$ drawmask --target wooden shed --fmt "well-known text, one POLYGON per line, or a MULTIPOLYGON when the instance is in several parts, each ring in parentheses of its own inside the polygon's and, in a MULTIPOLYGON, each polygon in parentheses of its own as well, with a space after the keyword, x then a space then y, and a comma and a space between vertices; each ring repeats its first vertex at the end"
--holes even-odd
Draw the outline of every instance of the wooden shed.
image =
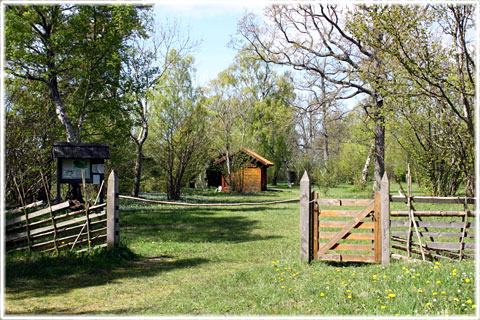
MULTIPOLYGON (((242 147, 238 152, 231 155, 232 162, 235 162, 235 158, 241 155, 243 159, 241 168, 232 173, 232 184, 234 185, 233 189, 237 191, 244 191, 248 192, 255 191, 265 191, 267 187, 267 168, 275 164, 259 155, 253 151, 242 147)), ((232 189, 228 183, 228 176, 222 176, 222 191, 229 191, 232 189)), ((215 165, 220 165, 226 160, 226 156, 224 156, 213 163, 215 165)))

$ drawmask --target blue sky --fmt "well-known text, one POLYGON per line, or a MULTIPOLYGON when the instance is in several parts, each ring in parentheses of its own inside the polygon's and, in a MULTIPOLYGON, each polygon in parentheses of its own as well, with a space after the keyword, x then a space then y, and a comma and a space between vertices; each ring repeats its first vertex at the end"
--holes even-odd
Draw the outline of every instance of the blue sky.
POLYGON ((193 2, 183 1, 177 2, 164 2, 156 5, 154 10, 156 17, 162 20, 166 18, 170 19, 174 18, 180 21, 183 30, 189 31, 190 35, 193 40, 202 40, 201 45, 191 54, 195 57, 197 72, 198 85, 204 85, 210 80, 214 79, 218 73, 227 68, 232 62, 235 55, 235 50, 227 46, 232 36, 234 36, 237 29, 237 24, 247 10, 260 13, 263 6, 261 1, 255 3, 249 2, 235 2, 227 1, 205 2, 197 1, 193 2))

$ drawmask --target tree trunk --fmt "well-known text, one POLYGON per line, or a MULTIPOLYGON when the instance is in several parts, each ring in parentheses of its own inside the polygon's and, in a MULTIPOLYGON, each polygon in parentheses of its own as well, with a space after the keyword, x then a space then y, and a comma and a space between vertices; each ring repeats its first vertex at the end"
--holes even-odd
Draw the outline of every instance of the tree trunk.
POLYGON ((142 153, 143 145, 141 144, 137 144, 137 157, 135 167, 135 172, 133 188, 132 192, 132 196, 137 197, 138 197, 140 184, 141 178, 142 163, 143 157, 142 153))
POLYGON ((374 143, 370 149, 369 148, 369 153, 368 153, 362 174, 361 183, 364 188, 367 182, 368 172, 368 168, 369 170, 371 160, 371 156, 375 149, 375 145, 374 143))
POLYGON ((374 119, 375 127, 375 131, 374 164, 374 180, 373 191, 375 192, 380 191, 381 180, 384 173, 384 164, 385 142, 385 134, 384 117, 381 113, 383 104, 383 100, 378 96, 376 99, 376 107, 374 119))
POLYGON ((56 75, 53 75, 49 82, 51 93, 52 98, 57 116, 61 123, 65 128, 66 132, 67 142, 76 142, 76 136, 72 125, 70 121, 65 112, 63 102, 59 93, 57 80, 56 75))
POLYGON ((290 189, 292 186, 290 175, 290 167, 288 163, 286 162, 288 161, 284 161, 285 171, 287 180, 287 184, 290 189))

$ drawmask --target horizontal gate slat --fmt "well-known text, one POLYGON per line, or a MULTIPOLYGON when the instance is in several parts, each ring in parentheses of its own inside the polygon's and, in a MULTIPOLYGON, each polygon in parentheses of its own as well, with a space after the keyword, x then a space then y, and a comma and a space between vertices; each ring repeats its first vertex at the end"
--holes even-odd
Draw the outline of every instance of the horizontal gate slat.
MULTIPOLYGON (((374 251, 374 249, 373 245, 357 244, 342 243, 338 243, 333 246, 330 250, 341 250, 360 251, 374 251)), ((319 250, 320 250, 325 243, 319 243, 319 250)))
POLYGON ((372 200, 364 199, 317 199, 316 201, 319 206, 359 206, 364 207, 369 206, 372 200))
POLYGON ((319 216, 324 217, 354 217, 361 211, 357 210, 320 210, 319 212, 319 216))
MULTIPOLYGON (((374 240, 374 234, 372 233, 348 233, 341 239, 352 240, 374 240)), ((336 233, 337 232, 320 232, 319 234, 319 238, 324 239, 329 239, 333 237, 336 233)))
MULTIPOLYGON (((319 227, 322 228, 343 228, 350 221, 320 221, 319 223, 319 227)), ((374 223, 372 222, 361 222, 357 224, 357 226, 353 229, 374 229, 374 223)))
POLYGON ((339 261, 360 262, 367 262, 374 263, 376 262, 375 257, 374 255, 365 255, 343 254, 324 254, 321 256, 319 256, 318 260, 327 261, 339 261))

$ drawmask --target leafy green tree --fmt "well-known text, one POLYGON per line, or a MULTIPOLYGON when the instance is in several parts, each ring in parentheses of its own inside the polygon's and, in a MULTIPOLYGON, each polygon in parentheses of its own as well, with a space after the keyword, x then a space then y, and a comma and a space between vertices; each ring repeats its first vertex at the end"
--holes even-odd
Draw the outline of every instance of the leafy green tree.
POLYGON ((367 45, 376 47, 383 60, 388 61, 391 69, 389 85, 382 89, 395 112, 392 124, 401 145, 410 152, 425 186, 434 194, 449 195, 454 194, 462 182, 466 183, 469 192, 473 195, 474 185, 474 97, 475 79, 474 46, 470 44, 474 41, 474 7, 470 5, 437 5, 433 6, 396 6, 380 7, 377 11, 365 6, 350 20, 351 31, 367 45), (383 35, 382 41, 372 41, 373 35, 365 21, 375 21, 377 28, 383 35))
MULTIPOLYGON (((273 5, 264 12, 268 22, 260 24, 253 15, 246 15, 239 25, 239 32, 248 46, 264 61, 280 65, 289 66, 297 70, 316 75, 329 83, 337 86, 342 99, 351 98, 355 96, 363 96, 368 98, 363 108, 375 123, 374 181, 374 189, 378 191, 384 170, 385 133, 384 118, 384 98, 379 90, 385 81, 382 62, 375 47, 366 45, 347 29, 348 16, 344 7, 332 5, 312 4, 300 4, 296 5, 273 5), (373 75, 369 78, 361 77, 366 69, 373 75)), ((376 31, 375 21, 371 21, 370 27, 376 34, 372 41, 381 40, 381 34, 376 31)))
POLYGON ((126 40, 139 34, 143 28, 138 8, 131 6, 78 6, 72 5, 33 6, 7 5, 5 14, 6 26, 5 30, 6 48, 6 68, 8 80, 13 77, 23 79, 26 83, 34 81, 42 83, 50 97, 56 114, 65 131, 67 141, 81 141, 85 124, 90 120, 97 125, 101 122, 103 113, 109 115, 114 110, 118 112, 118 103, 114 103, 118 96, 118 85, 121 64, 124 58, 126 40))
POLYGON ((123 65, 123 72, 122 91, 125 96, 127 108, 130 110, 130 116, 132 121, 132 125, 130 129, 130 136, 136 147, 136 156, 132 196, 138 196, 139 192, 142 173, 143 146, 148 136, 150 115, 151 108, 150 103, 152 99, 152 92, 161 77, 170 67, 174 61, 191 50, 197 43, 192 41, 188 35, 183 36, 178 23, 175 21, 172 22, 166 21, 161 24, 152 23, 152 30, 150 31, 149 38, 136 38, 132 40, 127 52, 127 59, 123 65), (175 48, 176 56, 169 55, 171 48, 175 48))
POLYGON ((169 53, 169 59, 173 61, 170 69, 165 72, 159 80, 154 96, 151 124, 151 137, 146 143, 147 149, 146 154, 156 161, 158 172, 164 176, 168 199, 179 199, 181 194, 181 188, 195 178, 206 161, 208 148, 208 142, 210 138, 208 134, 208 115, 204 103, 203 95, 200 89, 195 88, 192 80, 194 73, 194 60, 192 56, 179 57, 176 50, 172 49, 169 53))
MULTIPOLYGON (((6 144, 12 147, 7 154, 6 163, 9 172, 13 174, 31 172, 28 184, 34 185, 39 175, 38 169, 43 168, 51 185, 53 175, 51 171, 51 148, 54 141, 65 140, 74 142, 85 141, 96 141, 109 142, 111 146, 123 144, 128 136, 128 118, 127 110, 121 107, 121 97, 118 91, 120 75, 120 67, 124 60, 127 40, 142 35, 144 27, 142 23, 145 10, 139 7, 127 6, 32 5, 12 5, 5 6, 5 59, 7 107, 7 117, 12 126, 7 127, 6 144), (24 131, 23 143, 19 143, 17 131, 20 125, 29 129, 24 131), (36 157, 23 157, 20 163, 15 155, 30 153, 40 155, 36 157)), ((111 148, 112 160, 117 159, 118 155, 115 148, 111 148)), ((35 190, 43 189, 37 182, 35 190)), ((37 192, 32 191, 33 198, 37 192)))

